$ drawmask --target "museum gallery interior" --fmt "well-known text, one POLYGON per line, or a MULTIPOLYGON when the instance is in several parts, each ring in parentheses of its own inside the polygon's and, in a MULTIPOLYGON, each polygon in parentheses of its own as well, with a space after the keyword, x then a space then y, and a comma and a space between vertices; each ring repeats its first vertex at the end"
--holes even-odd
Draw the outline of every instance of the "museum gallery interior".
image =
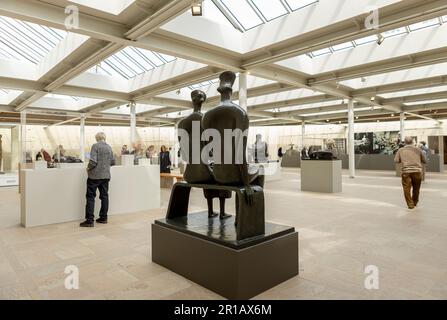
POLYGON ((409 299, 447 300, 447 173, 447 0, 428 0, 0 0, 0 300, 191 300, 409 299))

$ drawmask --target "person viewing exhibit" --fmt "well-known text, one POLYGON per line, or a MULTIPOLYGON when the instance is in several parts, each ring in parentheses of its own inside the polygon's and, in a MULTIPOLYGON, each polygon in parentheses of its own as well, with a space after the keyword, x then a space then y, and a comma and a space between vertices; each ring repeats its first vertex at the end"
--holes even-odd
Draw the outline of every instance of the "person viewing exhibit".
POLYGON ((422 179, 423 166, 426 162, 425 152, 414 146, 414 142, 412 137, 406 137, 404 140, 405 146, 400 149, 395 156, 395 163, 402 163, 402 185, 403 187, 405 200, 409 209, 414 209, 418 205, 419 201, 420 190, 422 179))
POLYGON ((99 190, 101 204, 101 208, 99 214, 99 218, 95 220, 98 223, 107 224, 108 220, 109 198, 109 183, 111 178, 110 167, 115 165, 115 161, 112 149, 106 142, 106 135, 102 132, 100 132, 95 135, 96 142, 91 148, 90 157, 87 169, 88 174, 86 200, 85 221, 80 224, 81 227, 94 227, 94 212, 96 192, 99 190))
POLYGON ((159 158, 160 172, 163 173, 171 173, 171 161, 170 154, 165 145, 162 145, 160 149, 159 158))
MULTIPOLYGON (((283 311, 269 300, 447 300, 447 216, 445 212, 447 179, 447 0, 0 0, 0 300, 146 300, 146 312, 170 310, 158 318, 212 318, 219 310, 207 300, 257 300, 233 305, 234 318, 244 318, 240 307, 266 306, 273 317, 283 311), (173 308, 149 300, 177 300, 173 308), (200 300, 200 307, 182 300, 200 300)), ((295 315, 302 310, 296 307, 283 312, 295 315)), ((86 310, 111 310, 118 304, 86 310)))

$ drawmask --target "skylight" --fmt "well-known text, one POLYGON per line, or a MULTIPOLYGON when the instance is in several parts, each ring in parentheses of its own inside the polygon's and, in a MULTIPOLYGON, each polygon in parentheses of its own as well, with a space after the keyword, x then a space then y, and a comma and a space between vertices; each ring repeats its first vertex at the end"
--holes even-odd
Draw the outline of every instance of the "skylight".
POLYGON ((320 1, 318 0, 286 0, 287 5, 289 6, 292 11, 298 10, 308 6, 316 3, 320 1))
MULTIPOLYGON (((441 25, 443 21, 447 21, 447 16, 444 16, 424 21, 407 26, 394 29, 381 33, 384 39, 388 38, 401 35, 405 35, 411 32, 431 27, 435 27, 441 25)), ((372 35, 366 37, 360 38, 355 40, 330 47, 307 53, 308 56, 312 58, 330 54, 338 51, 355 48, 354 47, 378 41, 378 35, 372 35)))
POLYGON ((213 3, 221 12, 226 19, 237 29, 243 32, 255 28, 275 19, 307 6, 318 2, 318 0, 247 0, 210 0, 205 4, 213 3))
POLYGON ((67 32, 47 27, 6 17, 0 16, 0 57, 8 59, 19 60, 23 60, 25 59, 35 64, 39 63, 62 39, 66 36, 67 32))
POLYGON ((126 48, 118 52, 105 60, 100 64, 91 69, 90 72, 109 75, 111 76, 118 75, 126 79, 131 79, 138 75, 175 60, 176 58, 172 56, 158 53, 151 51, 133 47, 126 47, 126 48))
POLYGON ((194 90, 208 86, 219 82, 219 79, 214 79, 206 81, 200 83, 189 86, 190 89, 193 90, 194 90))
POLYGON ((435 26, 440 25, 440 20, 439 18, 435 18, 429 20, 413 24, 409 26, 409 28, 411 31, 415 31, 421 29, 435 26))

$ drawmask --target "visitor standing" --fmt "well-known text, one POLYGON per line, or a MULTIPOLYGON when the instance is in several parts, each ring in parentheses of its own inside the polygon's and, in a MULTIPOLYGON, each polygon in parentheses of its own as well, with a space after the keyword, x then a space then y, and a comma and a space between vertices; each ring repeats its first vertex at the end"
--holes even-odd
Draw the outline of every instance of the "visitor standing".
POLYGON ((159 156, 160 172, 163 173, 171 173, 171 165, 170 154, 166 147, 167 146, 162 145, 161 148, 159 156))
POLYGON ((94 212, 96 193, 97 189, 99 189, 101 203, 100 216, 96 221, 98 223, 106 224, 108 221, 109 195, 108 197, 109 182, 111 178, 110 168, 115 164, 112 148, 106 142, 106 136, 102 131, 95 136, 97 143, 93 145, 90 154, 90 160, 87 169, 88 174, 86 198, 85 221, 80 224, 81 227, 94 227, 94 212))

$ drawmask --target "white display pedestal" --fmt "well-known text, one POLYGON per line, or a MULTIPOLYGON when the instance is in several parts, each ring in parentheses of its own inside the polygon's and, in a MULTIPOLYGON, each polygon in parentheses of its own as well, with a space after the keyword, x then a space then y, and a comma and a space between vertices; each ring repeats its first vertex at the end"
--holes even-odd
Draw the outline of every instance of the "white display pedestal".
POLYGON ((34 169, 37 170, 46 170, 48 169, 48 165, 46 161, 35 161, 33 164, 34 169))
POLYGON ((62 169, 79 168, 86 168, 86 165, 83 163, 57 163, 55 168, 62 169))
POLYGON ((326 193, 333 193, 342 192, 342 160, 306 160, 301 162, 301 190, 306 191, 326 193))
POLYGON ((126 167, 129 166, 134 166, 134 155, 122 155, 121 158, 121 165, 126 167))
POLYGON ((0 174, 0 187, 5 187, 18 186, 19 184, 19 178, 18 173, 7 173, 3 174, 0 174))
POLYGON ((142 158, 138 160, 138 165, 143 166, 148 166, 152 165, 151 160, 151 159, 146 158, 142 158))
MULTIPOLYGON (((85 199, 87 174, 85 168, 72 168, 68 169, 34 170, 30 169, 22 170, 23 177, 21 189, 21 222, 23 226, 28 227, 39 226, 72 221, 78 221, 84 219, 86 198, 85 199)), ((109 191, 110 206, 109 211, 110 215, 140 212, 160 207, 160 181, 159 166, 134 166, 128 167, 116 166, 111 168, 112 178, 110 182, 109 191)), ((100 202, 97 197, 95 212, 98 216, 100 202)))

